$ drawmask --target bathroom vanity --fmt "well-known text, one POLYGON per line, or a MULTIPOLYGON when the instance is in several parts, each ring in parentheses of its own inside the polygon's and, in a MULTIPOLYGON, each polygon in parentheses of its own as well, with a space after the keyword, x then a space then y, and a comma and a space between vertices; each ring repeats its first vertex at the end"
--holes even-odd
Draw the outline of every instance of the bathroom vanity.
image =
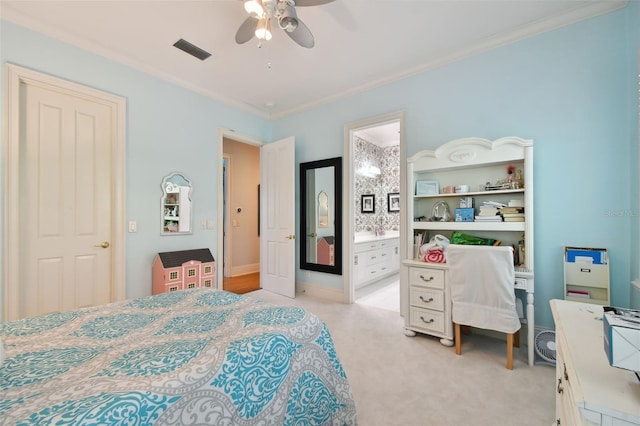
POLYGON ((376 236, 373 232, 360 233, 356 233, 354 240, 354 252, 353 263, 355 282, 355 289, 358 289, 395 273, 399 272, 400 265, 399 244, 399 233, 396 231, 388 231, 383 235, 376 236))

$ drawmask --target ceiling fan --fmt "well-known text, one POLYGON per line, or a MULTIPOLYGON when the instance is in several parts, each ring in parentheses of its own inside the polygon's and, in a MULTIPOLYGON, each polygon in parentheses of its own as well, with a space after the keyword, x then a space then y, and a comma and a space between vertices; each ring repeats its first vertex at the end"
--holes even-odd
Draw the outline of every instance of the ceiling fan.
POLYGON ((291 39, 302 47, 311 48, 314 46, 314 39, 313 35, 307 26, 297 17, 296 6, 304 7, 309 6, 316 6, 332 2, 333 0, 243 0, 245 9, 250 16, 241 24, 236 34, 235 39, 238 44, 242 44, 247 42, 255 36, 260 42, 270 40, 272 36, 270 22, 272 18, 276 21, 279 28, 283 30, 291 39))

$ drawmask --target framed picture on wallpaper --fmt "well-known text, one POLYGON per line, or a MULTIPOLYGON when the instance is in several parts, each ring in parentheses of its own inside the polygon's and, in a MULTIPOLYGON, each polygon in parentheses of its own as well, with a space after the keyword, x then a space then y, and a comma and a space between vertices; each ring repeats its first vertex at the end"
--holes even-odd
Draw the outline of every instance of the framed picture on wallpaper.
POLYGON ((363 195, 365 194, 361 195, 361 213, 375 213, 375 196, 376 195, 372 194, 363 195))
POLYGON ((389 193, 387 194, 388 198, 388 212, 399 212, 400 210, 400 194, 398 193, 389 193))

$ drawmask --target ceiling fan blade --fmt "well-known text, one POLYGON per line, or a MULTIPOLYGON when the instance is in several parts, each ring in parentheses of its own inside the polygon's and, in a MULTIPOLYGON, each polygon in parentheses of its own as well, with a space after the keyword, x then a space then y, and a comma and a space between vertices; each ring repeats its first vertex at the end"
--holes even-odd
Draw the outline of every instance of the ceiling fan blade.
POLYGON ((250 16, 241 24, 235 36, 235 40, 237 44, 242 44, 247 42, 253 38, 255 34, 256 27, 259 21, 257 18, 250 16))
POLYGON ((286 34, 294 41, 298 44, 303 47, 310 48, 314 47, 314 39, 313 35, 309 29, 302 21, 298 20, 297 27, 291 32, 285 31, 286 34))
POLYGON ((295 0, 295 6, 305 7, 308 6, 316 6, 328 3, 335 1, 336 0, 295 0))

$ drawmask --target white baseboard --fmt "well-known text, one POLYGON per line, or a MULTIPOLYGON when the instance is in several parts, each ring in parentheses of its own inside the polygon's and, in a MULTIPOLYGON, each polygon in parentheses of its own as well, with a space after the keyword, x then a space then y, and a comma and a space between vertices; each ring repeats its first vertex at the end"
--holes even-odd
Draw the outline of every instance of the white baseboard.
POLYGON ((256 264, 252 264, 233 267, 229 268, 230 270, 230 277, 234 277, 254 273, 260 272, 260 264, 258 263, 256 264))
POLYGON ((302 282, 298 281, 296 284, 296 290, 299 292, 303 292, 311 297, 315 297, 320 299, 332 301, 338 303, 343 303, 343 297, 344 297, 342 289, 337 289, 319 285, 311 283, 302 282))

